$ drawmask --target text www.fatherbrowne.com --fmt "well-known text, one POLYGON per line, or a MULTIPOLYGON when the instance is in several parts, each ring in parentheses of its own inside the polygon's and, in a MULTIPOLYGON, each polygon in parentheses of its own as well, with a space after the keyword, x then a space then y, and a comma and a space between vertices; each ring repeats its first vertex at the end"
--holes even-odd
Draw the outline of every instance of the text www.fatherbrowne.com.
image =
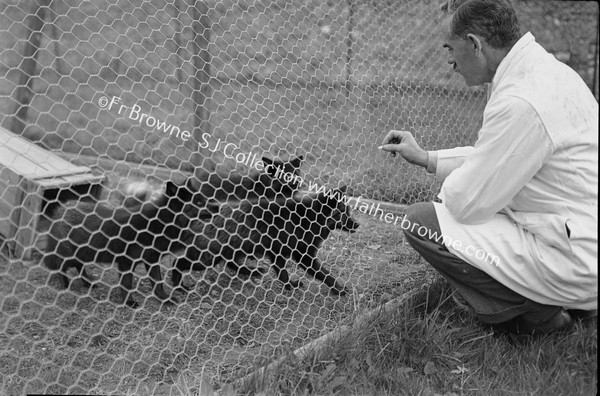
POLYGON ((499 267, 500 258, 485 251, 477 248, 471 245, 464 246, 461 240, 454 240, 445 234, 441 234, 426 227, 412 222, 404 216, 396 215, 390 212, 385 213, 378 202, 376 205, 374 202, 369 203, 362 201, 362 197, 350 197, 337 190, 327 189, 323 186, 319 187, 316 183, 308 182, 308 187, 309 191, 317 193, 323 193, 346 204, 353 209, 365 214, 379 218, 389 224, 400 225, 401 229, 408 230, 414 234, 416 228, 416 233, 422 237, 427 237, 437 243, 442 243, 446 246, 452 247, 454 250, 462 252, 469 256, 499 267), (354 205, 351 200, 355 200, 354 205))

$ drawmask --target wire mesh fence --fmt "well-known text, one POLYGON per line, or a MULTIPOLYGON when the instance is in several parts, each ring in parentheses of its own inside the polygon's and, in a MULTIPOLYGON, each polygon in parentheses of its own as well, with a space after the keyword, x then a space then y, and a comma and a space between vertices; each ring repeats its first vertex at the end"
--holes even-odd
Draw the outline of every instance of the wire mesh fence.
MULTIPOLYGON (((424 266, 404 243, 397 222, 403 208, 379 202, 406 204, 434 198, 438 185, 424 171, 384 156, 377 148, 388 129, 410 129, 425 149, 447 148, 474 143, 485 103, 485 88, 467 88, 445 63, 440 27, 442 16, 435 1, 336 0, 249 1, 40 0, 0 1, 0 173, 0 275, 0 387, 3 393, 177 393, 177 385, 207 378, 215 384, 230 381, 350 320, 361 311, 381 304, 423 279, 424 266)), ((575 68, 598 97, 597 6, 595 2, 516 2, 523 26, 560 59, 575 68)))

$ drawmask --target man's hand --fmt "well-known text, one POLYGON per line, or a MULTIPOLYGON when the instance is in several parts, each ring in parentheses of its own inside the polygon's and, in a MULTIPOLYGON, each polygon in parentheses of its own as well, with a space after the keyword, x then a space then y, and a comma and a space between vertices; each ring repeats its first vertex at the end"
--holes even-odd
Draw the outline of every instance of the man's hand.
POLYGON ((391 152, 393 157, 397 152, 408 162, 412 164, 421 166, 426 168, 428 161, 428 155, 426 151, 422 150, 410 132, 404 131, 391 130, 384 139, 381 146, 378 148, 386 151, 391 152))

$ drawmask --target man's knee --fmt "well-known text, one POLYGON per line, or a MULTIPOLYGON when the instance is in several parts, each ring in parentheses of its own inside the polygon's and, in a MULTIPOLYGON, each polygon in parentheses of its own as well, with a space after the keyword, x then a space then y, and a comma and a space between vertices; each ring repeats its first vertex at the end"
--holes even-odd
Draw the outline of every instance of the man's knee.
POLYGON ((424 218, 428 216, 432 213, 435 215, 435 209, 432 202, 420 202, 410 205, 406 210, 406 217, 411 221, 417 221, 424 218))
POLYGON ((420 229, 422 234, 424 229, 428 231, 433 228, 433 232, 440 228, 433 203, 428 202, 421 202, 409 206, 406 211, 401 226, 405 234, 419 235, 422 237, 423 235, 418 233, 420 229))

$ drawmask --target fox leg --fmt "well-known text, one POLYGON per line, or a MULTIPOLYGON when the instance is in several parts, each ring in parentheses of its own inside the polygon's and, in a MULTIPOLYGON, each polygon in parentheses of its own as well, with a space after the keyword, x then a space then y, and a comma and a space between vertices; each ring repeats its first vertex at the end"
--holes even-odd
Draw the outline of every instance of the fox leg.
POLYGON ((69 279, 66 275, 69 268, 75 268, 80 276, 83 285, 87 290, 92 286, 91 283, 92 279, 84 268, 84 266, 82 262, 76 258, 72 258, 64 261, 63 262, 60 276, 61 276, 63 284, 67 287, 69 286, 69 279))
POLYGON ((288 272, 285 268, 286 262, 287 260, 281 256, 277 256, 272 259, 273 267, 278 278, 284 285, 285 289, 289 290, 303 286, 303 284, 299 281, 291 281, 288 272))
POLYGON ((90 277, 88 273, 79 261, 74 260, 78 263, 74 265, 79 271, 81 275, 81 279, 83 284, 85 288, 89 288, 92 287, 92 283, 90 283, 94 280, 90 277))
POLYGON ((73 257, 64 261, 63 268, 63 272, 66 273, 70 267, 74 267, 77 271, 81 278, 83 284, 85 288, 90 288, 92 285, 92 279, 89 275, 84 266, 84 262, 79 259, 77 254, 81 254, 79 257, 87 257, 91 253, 88 251, 79 251, 79 248, 75 249, 72 255, 73 257))
POLYGON ((247 257, 235 257, 231 260, 227 260, 227 267, 233 271, 238 275, 250 277, 252 278, 264 276, 269 270, 262 268, 248 268, 245 263, 241 264, 239 263, 247 257))
POLYGON ((58 272, 56 275, 60 282, 61 288, 65 289, 69 287, 70 283, 70 278, 66 275, 69 268, 76 268, 77 272, 81 275, 82 282, 85 288, 90 288, 92 279, 84 269, 82 263, 76 258, 65 259, 59 254, 55 253, 51 253, 44 258, 44 264, 50 269, 58 272))
POLYGON ((171 278, 172 279, 173 287, 176 289, 182 289, 182 291, 189 291, 190 289, 185 286, 181 284, 183 275, 183 272, 187 272, 191 270, 192 266, 192 262, 186 257, 180 257, 175 260, 173 266, 171 278))
MULTIPOLYGON (((197 269, 204 269, 206 266, 202 259, 207 259, 206 255, 210 255, 209 251, 202 254, 202 251, 192 244, 193 245, 188 245, 185 251, 185 256, 177 258, 173 264, 172 277, 173 287, 181 289, 183 291, 188 292, 191 290, 181 284, 183 273, 191 270, 192 268, 197 269)), ((200 238, 200 236, 196 236, 195 238, 200 238)))
POLYGON ((134 308, 138 305, 132 298, 130 292, 133 288, 133 275, 134 263, 129 257, 122 256, 117 259, 118 263, 118 268, 121 275, 119 290, 120 297, 122 303, 134 308))
MULTIPOLYGON (((165 301, 170 300, 171 296, 167 293, 165 291, 163 287, 163 283, 162 276, 159 263, 155 263, 153 264, 149 264, 150 268, 149 275, 150 280, 153 286, 154 292, 155 294, 160 300, 165 301)), ((146 265, 148 269, 148 264, 146 264, 146 265)))
POLYGON ((165 301, 170 300, 171 296, 167 293, 165 291, 163 287, 163 282, 162 275, 160 269, 160 253, 153 249, 149 249, 151 250, 147 250, 143 256, 145 266, 148 273, 151 284, 155 294, 161 301, 165 301))
POLYGON ((73 252, 72 245, 65 241, 59 241, 51 234, 48 240, 48 244, 46 248, 47 253, 43 259, 44 266, 54 273, 50 276, 58 277, 62 289, 65 289, 69 287, 70 281, 66 274, 67 270, 72 266, 65 257, 73 257, 73 252))
POLYGON ((332 293, 342 295, 347 294, 347 289, 337 281, 316 257, 317 252, 316 249, 309 249, 307 253, 303 254, 297 253, 294 254, 294 258, 301 266, 305 268, 306 272, 311 275, 316 279, 321 281, 329 287, 330 287, 332 293))
POLYGON ((64 289, 68 288, 70 283, 69 279, 65 274, 69 266, 66 260, 59 255, 55 253, 50 253, 44 257, 44 265, 53 272, 57 271, 56 275, 60 282, 61 288, 64 289))

